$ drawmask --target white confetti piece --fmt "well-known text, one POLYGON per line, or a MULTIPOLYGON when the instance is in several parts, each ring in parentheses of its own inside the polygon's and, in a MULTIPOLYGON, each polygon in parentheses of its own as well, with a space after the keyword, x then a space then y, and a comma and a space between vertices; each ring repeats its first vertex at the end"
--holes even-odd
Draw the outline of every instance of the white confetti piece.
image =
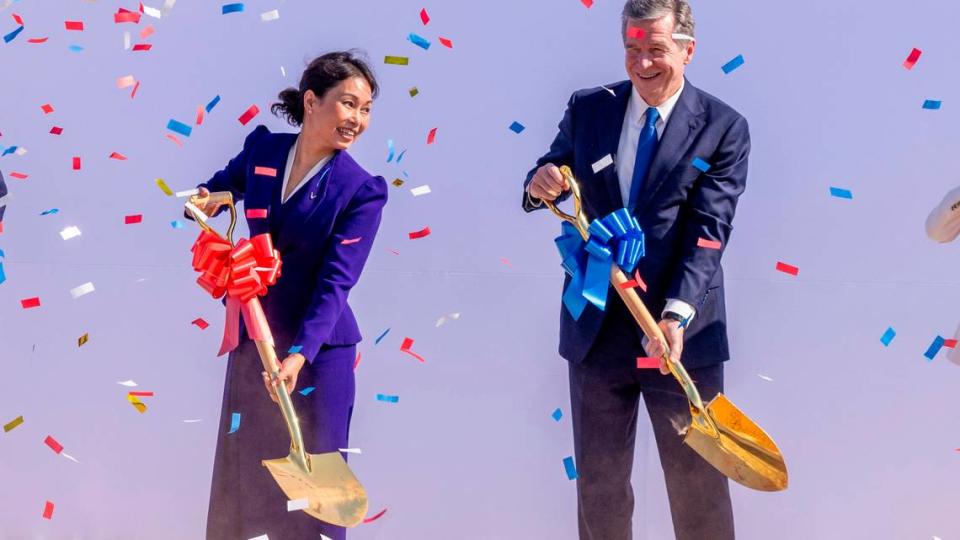
POLYGON ((358 448, 340 448, 339 451, 342 452, 354 454, 358 454, 358 455, 362 454, 362 450, 358 448))
POLYGON ((63 240, 68 240, 76 237, 81 236, 81 232, 79 228, 75 226, 69 226, 60 231, 60 234, 63 240))
POLYGON ((267 22, 279 19, 280 15, 279 14, 279 10, 275 9, 267 12, 261 13, 260 17, 263 22, 267 22))
POLYGON ((123 36, 124 50, 129 50, 131 47, 131 35, 129 31, 124 31, 123 36))
POLYGON ((253 538, 248 539, 250 540, 269 540, 267 533, 253 538))
POLYGON ((154 8, 149 6, 143 5, 143 10, 144 14, 157 19, 162 19, 162 13, 160 9, 154 8))
POLYGON ((429 185, 423 185, 410 189, 411 193, 415 196, 419 196, 431 193, 431 189, 430 189, 429 185))
POLYGON ((176 0, 165 0, 162 8, 162 13, 164 16, 168 16, 170 12, 173 8, 175 4, 176 0))
POLYGON ((601 89, 602 88, 607 91, 613 96, 616 97, 616 96, 615 92, 611 89, 605 86, 601 85, 601 89))
POLYGON ((194 189, 182 191, 175 192, 175 196, 179 198, 188 197, 198 194, 199 194, 199 189, 194 189))
POLYGON ((139 385, 134 381, 132 380, 125 380, 127 381, 121 381, 116 383, 118 384, 127 387, 135 387, 139 385))
POLYGON ((767 376, 760 374, 757 375, 757 376, 762 379, 769 382, 773 382, 773 379, 767 376))
POLYGON ((95 288, 91 281, 81 285, 70 290, 70 293, 74 300, 84 295, 94 292, 95 288))
POLYGON ((611 155, 607 154, 597 161, 592 164, 592 169, 595 174, 609 166, 613 164, 613 160, 611 155))
POLYGON ((61 451, 61 453, 60 453, 63 457, 72 461, 79 464, 80 463, 77 459, 70 455, 65 452, 61 451))
POLYGON ((321 536, 321 540, 332 540, 331 538, 321 533, 320 536, 321 536))
POLYGON ((281 73, 283 77, 286 77, 286 73, 284 67, 282 66, 280 66, 281 73))
POLYGON ((25 147, 18 147, 16 151, 15 150, 15 155, 21 156, 25 155, 28 151, 25 147))
POLYGON ((309 505, 309 501, 306 497, 301 499, 293 500, 287 500, 287 512, 306 509, 309 505))
POLYGON ((186 419, 182 421, 184 422, 182 423, 195 423, 200 422, 203 420, 201 419, 186 419))
POLYGON ((456 320, 460 318, 460 313, 452 313, 440 317, 436 322, 435 327, 439 327, 443 325, 447 320, 456 320))
POLYGON ((207 220, 207 216, 197 207, 193 204, 188 201, 183 205, 194 213, 194 217, 198 218, 205 223, 207 220))

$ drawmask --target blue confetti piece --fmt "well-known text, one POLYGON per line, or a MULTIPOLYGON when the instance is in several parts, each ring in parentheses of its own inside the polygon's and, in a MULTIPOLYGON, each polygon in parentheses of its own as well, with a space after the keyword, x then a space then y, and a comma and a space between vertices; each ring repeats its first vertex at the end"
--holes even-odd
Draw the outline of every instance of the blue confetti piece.
POLYGON ((222 7, 222 14, 226 14, 240 12, 244 11, 244 3, 233 3, 231 4, 224 4, 222 7))
POLYGON ((288 353, 289 354, 294 354, 299 353, 302 351, 303 347, 302 345, 294 345, 289 348, 288 353))
POLYGON ((190 126, 176 120, 172 119, 168 120, 167 129, 188 137, 191 135, 192 129, 190 126))
POLYGON ((382 339, 389 333, 390 329, 391 328, 387 328, 382 334, 377 337, 374 343, 375 346, 379 344, 382 339))
POLYGON ((936 355, 940 350, 943 346, 945 342, 944 338, 938 335, 924 354, 928 361, 932 361, 936 355))
POLYGON ((389 163, 393 160, 395 151, 393 139, 388 139, 387 143, 388 147, 388 154, 386 162, 389 163))
POLYGON ((942 102, 939 100, 928 100, 930 99, 924 101, 922 108, 929 110, 940 110, 942 102))
POLYGON ((205 107, 205 112, 210 113, 213 108, 219 103, 221 99, 220 95, 216 95, 205 107))
POLYGON ((848 199, 852 200, 853 196, 851 190, 830 186, 830 192, 831 196, 839 198, 848 199))
POLYGON ((59 208, 51 208, 53 209, 46 210, 42 212, 41 213, 42 216, 56 214, 59 212, 59 208))
POLYGON ((710 164, 699 157, 695 157, 691 163, 694 167, 702 172, 707 172, 711 168, 710 164))
POLYGON ((406 178, 409 179, 409 173, 408 175, 407 171, 402 171, 402 175, 406 178))
POLYGON ((4 43, 8 43, 15 39, 24 29, 24 26, 19 26, 17 29, 3 36, 4 43))
POLYGON ((889 345, 896 335, 895 330, 891 327, 887 327, 889 328, 885 331, 880 340, 885 347, 889 345))
POLYGON ((569 480, 574 480, 578 478, 577 471, 574 462, 573 457, 565 457, 563 460, 564 467, 569 480))
POLYGON ((555 421, 559 422, 562 418, 563 414, 560 408, 557 408, 551 415, 551 416, 555 421))
POLYGON ((175 220, 171 222, 171 227, 175 229, 179 229, 184 228, 184 224, 177 220, 175 220))
POLYGON ((410 33, 407 39, 409 41, 427 51, 431 45, 430 41, 425 38, 414 33, 410 33))
POLYGON ((741 66, 745 63, 744 59, 742 55, 739 55, 734 58, 722 66, 722 69, 725 74, 728 74, 741 66))
POLYGON ((377 394, 376 397, 377 400, 380 401, 392 403, 398 403, 399 399, 399 396, 381 394, 377 394))
POLYGON ((2 284, 6 279, 6 278, 3 267, 2 260, 5 256, 5 255, 2 249, 0 249, 0 284, 2 284))
POLYGON ((407 150, 405 148, 399 155, 397 158, 396 163, 399 164, 402 160, 407 150))
POLYGON ((517 134, 519 134, 526 128, 522 124, 516 121, 514 121, 509 127, 509 129, 517 134))
POLYGON ((73 44, 68 47, 68 48, 71 52, 75 52, 76 53, 80 52, 84 50, 84 47, 83 47, 79 45, 73 44))
POLYGON ((231 420, 231 425, 230 429, 228 433, 231 434, 236 432, 239 428, 241 420, 241 413, 233 412, 231 420))
POLYGON ((316 388, 312 386, 308 387, 307 387, 300 391, 299 392, 301 395, 306 396, 313 392, 316 388))
POLYGON ((0 157, 6 156, 6 155, 14 153, 17 149, 19 147, 15 146, 12 146, 5 149, 0 157))

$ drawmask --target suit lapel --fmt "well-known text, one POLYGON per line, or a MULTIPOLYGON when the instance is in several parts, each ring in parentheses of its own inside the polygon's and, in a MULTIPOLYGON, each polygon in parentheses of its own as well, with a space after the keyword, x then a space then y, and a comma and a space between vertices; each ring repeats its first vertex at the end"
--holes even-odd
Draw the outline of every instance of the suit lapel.
POLYGON ((595 215, 589 217, 592 219, 600 217, 614 210, 624 206, 621 193, 616 163, 620 137, 632 86, 629 80, 612 86, 615 95, 604 102, 604 107, 596 117, 599 132, 598 137, 599 155, 592 157, 593 161, 599 160, 608 154, 615 162, 599 171, 598 175, 604 184, 607 205, 596 204, 594 208, 595 215))
MULTIPOLYGON (((342 155, 342 151, 337 151, 331 158, 330 162, 311 178, 304 180, 307 184, 300 189, 307 191, 304 194, 309 202, 305 209, 292 208, 288 210, 291 214, 283 224, 276 241, 276 248, 282 251, 292 240, 319 208, 326 197, 329 185, 336 174, 338 161, 342 155)), ((286 203, 291 205, 296 204, 295 200, 292 198, 286 203)))
POLYGON ((680 159, 694 142, 697 134, 704 125, 702 106, 699 101, 698 90, 686 81, 685 86, 671 115, 659 144, 648 174, 646 184, 641 191, 637 204, 635 214, 640 215, 673 170, 677 166, 680 159))

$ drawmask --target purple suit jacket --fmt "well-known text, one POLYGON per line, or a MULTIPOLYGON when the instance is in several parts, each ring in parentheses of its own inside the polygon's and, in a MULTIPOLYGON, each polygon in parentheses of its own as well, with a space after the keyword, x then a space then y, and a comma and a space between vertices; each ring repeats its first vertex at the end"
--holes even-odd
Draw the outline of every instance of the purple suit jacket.
POLYGON ((301 352, 311 363, 324 345, 334 346, 353 345, 362 339, 356 320, 347 300, 350 289, 357 283, 378 229, 383 208, 387 200, 387 186, 383 177, 370 175, 344 151, 337 151, 322 173, 318 173, 286 203, 280 206, 280 192, 288 154, 298 135, 291 133, 272 133, 261 124, 247 136, 242 151, 202 186, 211 191, 231 191, 236 201, 244 201, 245 210, 267 209, 267 218, 247 218, 251 237, 269 232, 282 260, 281 276, 261 300, 280 353, 289 345, 301 345, 301 352), (276 177, 255 173, 257 167, 275 169, 276 177))

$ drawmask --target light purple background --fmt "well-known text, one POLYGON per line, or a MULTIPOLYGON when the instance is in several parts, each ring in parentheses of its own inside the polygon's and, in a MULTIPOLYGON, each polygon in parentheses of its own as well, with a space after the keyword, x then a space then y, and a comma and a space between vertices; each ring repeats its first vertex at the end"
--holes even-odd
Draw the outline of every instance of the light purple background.
MULTIPOLYGON (((0 239, 8 281, 0 286, 0 359, 6 372, 0 393, 0 422, 24 415, 26 423, 0 437, 0 539, 202 538, 225 364, 215 356, 222 327, 221 307, 195 285, 188 251, 196 230, 170 228, 183 202, 163 196, 153 182, 161 177, 175 190, 188 189, 225 164, 257 122, 285 131, 284 123, 264 112, 245 128, 236 119, 253 103, 264 111, 279 90, 296 83, 306 61, 324 51, 357 46, 369 52, 383 87, 369 130, 351 151, 366 168, 391 180, 407 170, 409 182, 392 193, 372 256, 351 300, 364 333, 351 445, 364 450, 350 462, 370 493, 371 513, 390 508, 383 518, 349 533, 354 539, 575 539, 575 486, 563 473, 562 458, 573 453, 565 363, 556 353, 561 271, 552 241, 560 226, 550 214, 524 215, 519 207, 521 178, 550 142, 571 91, 623 79, 618 1, 600 0, 589 10, 576 0, 474 3, 247 1, 245 13, 221 16, 219 2, 179 2, 167 18, 114 26, 117 2, 24 1, 0 12, 0 33, 15 29, 10 12, 22 14, 28 28, 14 42, 0 46, 0 145, 26 147, 29 153, 0 159, 13 195, 0 239), (164 138, 169 118, 191 123, 196 109, 219 93, 223 99, 180 149, 164 138), (157 27, 150 53, 123 51, 122 30, 137 31, 149 22, 157 27), (126 378, 156 393, 143 416, 126 402, 126 378), (385 163, 387 138, 408 151, 400 166, 385 163), (81 463, 54 455, 41 441, 51 434, 81 463), (142 82, 135 100, 114 82, 129 73, 142 82), (428 362, 422 365, 397 349, 406 335, 428 362), (73 301, 68 290, 90 280, 97 292, 73 301), (404 39, 414 31, 434 42, 425 52, 404 39), (407 67, 383 65, 383 55, 410 55, 407 67), (40 295, 42 308, 22 311, 18 300, 40 295), (78 225, 83 236, 64 242, 57 232, 78 225), (428 225, 433 235, 411 242, 406 233, 428 225), (408 188, 429 183, 434 193, 414 199, 408 188), (83 33, 64 31, 63 20, 84 20, 83 33), (48 498, 57 505, 51 522, 39 517, 48 498), (281 19, 263 24, 258 14, 277 8, 281 19), (124 214, 143 213, 143 224, 124 226, 124 214), (400 395, 398 405, 375 401, 376 393, 400 395), (454 311, 462 317, 437 328, 436 319, 454 311), (212 325, 203 332, 189 323, 201 315, 212 325), (528 127, 520 136, 506 129, 514 119, 528 127), (426 6, 433 20, 424 28, 417 15, 426 6), (73 155, 83 156, 83 171, 70 170, 73 155), (51 36, 44 45, 27 44, 27 37, 51 36), (424 144, 432 127, 439 127, 435 145, 424 144), (8 177, 11 170, 31 174, 25 182, 8 177), (453 39, 453 50, 438 45, 438 35, 453 39), (39 107, 49 101, 57 110, 45 117, 39 107), (392 330, 377 347, 372 340, 389 326, 392 330), (87 331, 91 342, 78 349, 76 339, 87 331), (565 412, 558 424, 549 415, 557 406, 565 412), (107 160, 115 150, 130 160, 107 160)), ((791 489, 774 495, 732 487, 740 539, 960 538, 957 510, 960 435, 955 396, 960 370, 941 353, 932 363, 921 356, 936 335, 954 335, 960 250, 925 240, 925 214, 956 181, 956 101, 960 52, 953 37, 960 5, 944 1, 736 1, 694 3, 699 48, 688 73, 692 82, 736 107, 750 122, 753 141, 750 176, 724 260, 733 358, 727 369, 727 394, 776 438, 790 464, 791 489), (913 46, 925 51, 913 72, 900 66, 913 46), (747 64, 725 76, 719 66, 741 53, 747 64), (800 267, 796 279, 773 270, 778 259, 800 267), (853 201, 830 198, 829 185, 852 189, 853 201), (888 349, 878 339, 889 325, 898 333, 888 349), (942 111, 921 110, 924 99, 944 100, 942 111)), ((634 478, 637 494, 636 539, 672 538, 661 472, 648 425, 641 421, 634 478)))

